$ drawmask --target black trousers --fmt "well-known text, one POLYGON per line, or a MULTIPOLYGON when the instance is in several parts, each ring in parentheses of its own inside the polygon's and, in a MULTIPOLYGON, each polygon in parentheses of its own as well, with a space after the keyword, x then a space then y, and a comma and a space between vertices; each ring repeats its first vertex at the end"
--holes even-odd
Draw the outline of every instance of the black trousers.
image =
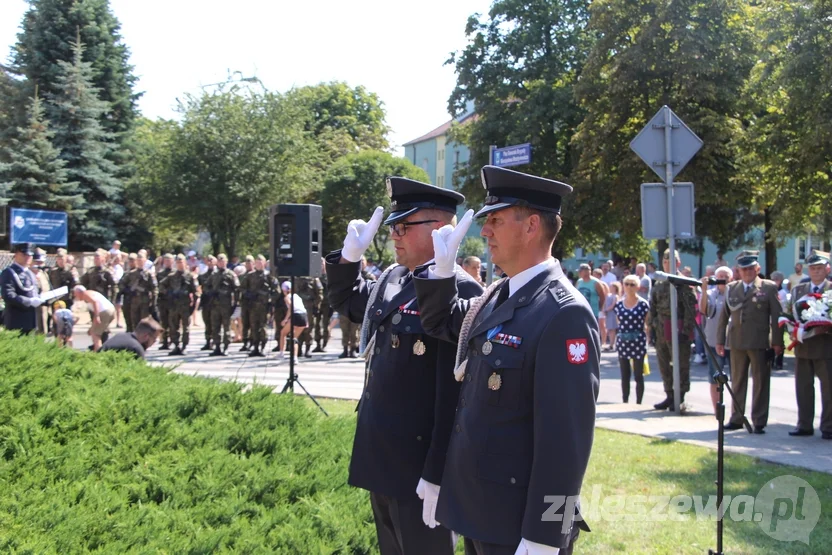
POLYGON ((451 533, 448 529, 441 526, 432 529, 425 525, 422 519, 422 502, 414 492, 412 499, 399 499, 371 492, 370 496, 377 532, 380 555, 453 555, 453 549, 451 533))
POLYGON ((636 403, 641 404, 644 391, 644 384, 643 371, 644 357, 632 359, 632 370, 630 359, 619 356, 619 361, 621 376, 622 398, 625 403, 628 402, 630 391, 630 380, 631 372, 634 377, 636 384, 636 403))
MULTIPOLYGON (((517 549, 519 544, 509 546, 482 542, 477 540, 473 540, 466 537, 464 540, 465 555, 514 555, 517 549)), ((573 540, 569 547, 559 549, 559 555, 572 555, 575 541, 573 540)))

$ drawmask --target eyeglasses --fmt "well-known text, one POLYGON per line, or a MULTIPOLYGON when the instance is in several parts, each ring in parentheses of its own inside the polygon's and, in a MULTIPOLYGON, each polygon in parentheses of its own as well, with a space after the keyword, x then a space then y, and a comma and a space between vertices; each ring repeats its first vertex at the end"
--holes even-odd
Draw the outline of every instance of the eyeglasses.
POLYGON ((402 237, 406 235, 408 227, 430 223, 436 223, 440 220, 424 220, 426 221, 405 222, 394 224, 389 226, 390 231, 394 236, 402 237))

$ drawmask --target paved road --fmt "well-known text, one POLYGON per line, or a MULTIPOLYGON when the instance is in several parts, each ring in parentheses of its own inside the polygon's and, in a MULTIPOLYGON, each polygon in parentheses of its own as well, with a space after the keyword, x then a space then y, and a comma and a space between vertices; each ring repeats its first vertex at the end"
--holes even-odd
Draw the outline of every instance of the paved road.
MULTIPOLYGON (((665 398, 654 352, 651 348, 649 355, 652 374, 646 378, 644 404, 636 405, 633 401, 635 396, 633 383, 630 404, 621 403, 620 377, 616 353, 603 353, 601 363, 601 383, 597 423, 599 427, 637 434, 678 440, 715 448, 717 423, 712 414, 706 365, 692 365, 691 391, 685 398, 692 410, 685 416, 652 410, 652 405, 665 398)), ((770 418, 766 435, 751 435, 744 431, 726 432, 726 450, 751 455, 773 462, 798 466, 832 473, 832 441, 822 440, 819 433, 810 438, 792 438, 786 433, 796 424, 796 408, 793 373, 793 358, 786 356, 786 370, 774 371, 771 382, 770 418)), ((264 358, 251 358, 239 352, 240 344, 231 344, 228 357, 207 357, 208 352, 197 350, 204 344, 201 326, 191 331, 194 342, 185 356, 172 357, 154 347, 148 355, 149 362, 173 367, 177 373, 250 383, 255 382, 282 389, 288 377, 288 359, 279 362, 275 352, 264 358)), ((336 328, 326 353, 314 354, 311 359, 301 358, 296 365, 296 371, 303 386, 314 396, 358 400, 362 390, 364 366, 361 359, 340 359, 340 331, 336 328)), ((75 347, 85 349, 89 344, 86 326, 78 326, 75 347)), ((816 397, 816 430, 820 411, 819 391, 816 397)), ((270 340, 267 350, 276 344, 270 340)), ((302 393, 302 388, 296 388, 296 393, 302 393)), ((750 414, 750 392, 748 409, 750 414)))

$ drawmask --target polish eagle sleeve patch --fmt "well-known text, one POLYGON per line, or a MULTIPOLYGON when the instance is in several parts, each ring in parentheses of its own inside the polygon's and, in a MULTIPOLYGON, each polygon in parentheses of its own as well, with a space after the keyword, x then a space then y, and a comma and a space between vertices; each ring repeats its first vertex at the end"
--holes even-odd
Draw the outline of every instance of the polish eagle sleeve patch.
POLYGON ((570 339, 566 341, 567 360, 573 364, 582 364, 588 361, 588 355, 587 340, 583 338, 579 339, 570 339))

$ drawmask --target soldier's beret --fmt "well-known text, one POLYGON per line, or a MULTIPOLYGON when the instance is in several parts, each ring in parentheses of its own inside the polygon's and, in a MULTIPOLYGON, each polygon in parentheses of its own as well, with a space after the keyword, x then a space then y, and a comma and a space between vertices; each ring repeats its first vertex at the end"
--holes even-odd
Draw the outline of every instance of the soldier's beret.
POLYGON ((811 266, 812 265, 825 265, 829 263, 830 253, 822 251, 814 250, 810 256, 806 258, 806 264, 811 266))
POLYGON ((421 209, 436 209, 455 214, 457 206, 463 202, 465 197, 455 191, 438 187, 433 185, 406 178, 393 176, 387 178, 386 182, 388 195, 391 199, 391 213, 384 222, 385 225, 390 225, 402 220, 421 209))
POLYGON ((561 209, 562 198, 572 192, 573 188, 568 184, 499 167, 487 165, 481 169, 481 177, 483 185, 487 192, 484 207, 478 211, 474 218, 483 217, 492 212, 515 206, 527 207, 548 212, 559 214, 561 209))
POLYGON ((217 255, 217 259, 227 261, 228 259, 226 254, 225 253, 221 253, 217 255))
POLYGON ((757 264, 759 256, 759 251, 755 250, 744 250, 736 256, 736 260, 737 264, 740 268, 744 268, 753 266, 757 264))
POLYGON ((251 255, 246 255, 245 260, 247 262, 254 262, 254 257, 251 255))

